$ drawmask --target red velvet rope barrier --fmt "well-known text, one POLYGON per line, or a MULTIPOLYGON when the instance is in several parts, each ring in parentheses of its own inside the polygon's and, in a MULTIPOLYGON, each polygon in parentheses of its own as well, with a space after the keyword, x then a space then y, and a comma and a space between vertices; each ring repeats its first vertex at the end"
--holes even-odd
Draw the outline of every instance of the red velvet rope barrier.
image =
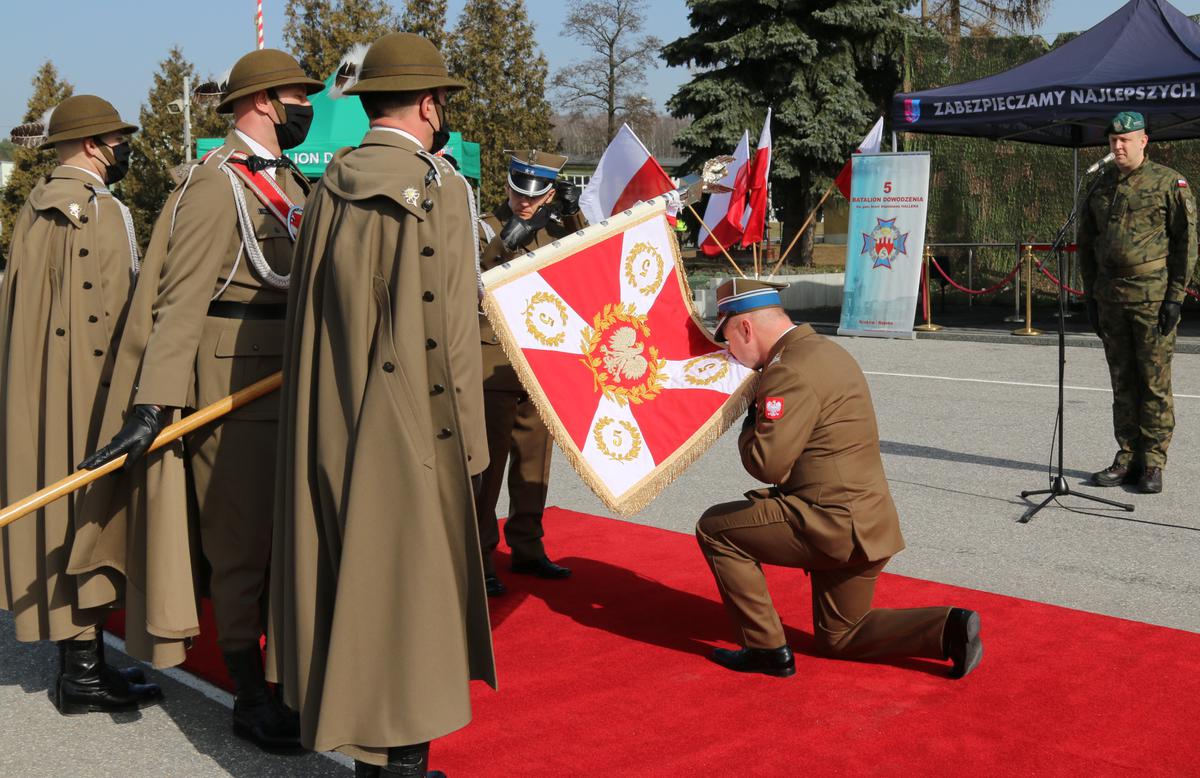
POLYGON ((930 257, 931 262, 941 276, 956 289, 965 293, 975 295, 981 295, 995 292, 1008 285, 1017 274, 1021 267, 1021 260, 1019 260, 1010 273, 1000 282, 990 287, 980 290, 973 290, 957 283, 940 267, 935 258, 930 257))
POLYGON ((1185 293, 1190 296, 1196 299, 1200 299, 1200 294, 1195 291, 1191 289, 1185 289, 1185 293))
POLYGON ((1084 291, 1074 289, 1064 284, 1056 277, 1039 261, 1035 257, 1035 261, 1040 271, 1056 285, 1064 289, 1069 293, 1078 296, 1084 296, 1084 291))

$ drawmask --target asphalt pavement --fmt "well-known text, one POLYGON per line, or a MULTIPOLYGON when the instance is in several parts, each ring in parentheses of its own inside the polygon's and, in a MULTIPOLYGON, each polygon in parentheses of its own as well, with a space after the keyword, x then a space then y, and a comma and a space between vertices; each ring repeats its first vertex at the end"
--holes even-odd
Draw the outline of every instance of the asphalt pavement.
MULTIPOLYGON (((969 342, 928 339, 908 341, 837 338, 856 358, 869 378, 878 417, 885 465, 908 546, 887 568, 890 572, 1192 631, 1200 631, 1200 520, 1196 502, 1200 480, 1200 354, 1177 354, 1174 370, 1177 424, 1162 495, 1140 495, 1128 488, 1098 489, 1084 485, 1089 472, 1107 466, 1113 454, 1107 370, 1099 348, 1067 348, 1064 472, 1072 490, 1134 504, 1132 514, 1105 508, 1068 496, 1024 524, 1016 521, 1030 504, 1019 497, 1021 491, 1047 487, 1057 400, 1057 349, 1011 342, 969 342)), ((45 693, 55 671, 54 646, 19 644, 12 637, 11 618, 1 614, 0 631, 0 776, 71 776, 103 778, 145 776, 350 776, 348 762, 323 756, 283 757, 263 755, 229 734, 229 696, 202 685, 180 683, 181 674, 148 672, 168 693, 163 706, 121 716, 92 715, 65 718, 56 714, 45 693)), ((690 534, 704 509, 758 485, 739 466, 735 432, 730 432, 642 512, 626 520, 690 534)), ((609 514, 559 455, 553 466, 549 504, 600 515, 609 514)), ((501 668, 519 657, 497 657, 501 668)), ((545 543, 554 557, 552 534, 545 543)))

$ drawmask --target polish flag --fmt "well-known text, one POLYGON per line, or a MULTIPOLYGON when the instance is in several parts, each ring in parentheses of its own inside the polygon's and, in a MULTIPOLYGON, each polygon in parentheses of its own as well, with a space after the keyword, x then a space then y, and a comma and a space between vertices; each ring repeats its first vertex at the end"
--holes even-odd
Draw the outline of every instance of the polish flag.
POLYGON ((742 236, 747 216, 745 208, 749 177, 749 140, 748 131, 744 131, 742 138, 733 153, 734 162, 729 165, 726 176, 719 182, 733 191, 710 195, 704 216, 704 223, 712 228, 711 234, 702 227, 699 242, 702 253, 711 256, 719 254, 722 246, 727 248, 736 244, 742 236))
MULTIPOLYGON (((879 153, 881 145, 883 132, 883 118, 880 117, 854 153, 859 154, 872 154, 879 153)), ((851 189, 851 160, 847 160, 844 166, 835 179, 835 184, 846 199, 850 199, 851 189)))
POLYGON ((579 205, 589 223, 595 224, 629 208, 638 201, 648 201, 675 189, 675 184, 628 125, 623 125, 602 155, 596 170, 580 197, 579 205))
POLYGON ((770 129, 771 111, 769 107, 749 174, 749 212, 742 238, 742 246, 746 247, 763 240, 768 205, 768 180, 770 167, 772 138, 770 129))

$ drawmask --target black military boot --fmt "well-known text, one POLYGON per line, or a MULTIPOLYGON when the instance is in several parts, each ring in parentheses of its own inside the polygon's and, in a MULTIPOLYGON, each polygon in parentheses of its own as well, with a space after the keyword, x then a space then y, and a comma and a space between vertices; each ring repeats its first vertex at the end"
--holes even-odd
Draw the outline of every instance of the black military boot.
POLYGON ((381 778, 389 776, 404 776, 408 778, 447 778, 442 771, 427 771, 430 742, 388 748, 388 764, 381 770, 381 778))
POLYGON ((235 685, 235 699, 233 717, 233 734, 253 742, 265 751, 288 753, 301 751, 298 714, 286 708, 271 691, 265 680, 261 651, 256 645, 241 651, 224 653, 225 662, 235 685))
POLYGON ((1102 487, 1113 487, 1125 484, 1138 483, 1138 473, 1137 468, 1131 465, 1123 465, 1115 462, 1104 470, 1093 473, 1091 480, 1094 485, 1102 487))
POLYGON ((1161 493, 1163 488, 1163 475, 1162 468, 1151 466, 1145 468, 1138 483, 1140 493, 1153 494, 1161 493))
POLYGON ((953 661, 950 677, 954 679, 960 679, 976 668, 982 659, 983 648, 980 636, 981 620, 977 612, 960 608, 951 608, 943 632, 942 645, 944 657, 953 661))
POLYGON ((66 715, 94 712, 128 711, 154 704, 162 699, 162 691, 157 685, 130 682, 125 675, 105 665, 101 635, 91 639, 59 641, 59 673, 53 690, 52 699, 59 712, 66 715))

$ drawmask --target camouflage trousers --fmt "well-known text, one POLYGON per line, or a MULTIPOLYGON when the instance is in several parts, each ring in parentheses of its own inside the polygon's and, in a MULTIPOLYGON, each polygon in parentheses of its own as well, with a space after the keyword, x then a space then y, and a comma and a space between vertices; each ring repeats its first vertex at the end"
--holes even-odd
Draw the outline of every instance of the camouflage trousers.
POLYGON ((1110 373, 1113 396, 1113 414, 1114 434, 1119 447, 1115 464, 1165 467, 1168 448, 1175 424, 1171 383, 1171 369, 1176 335, 1174 331, 1165 336, 1160 335, 1158 328, 1159 303, 1115 303, 1099 301, 1099 314, 1101 336, 1110 373))

